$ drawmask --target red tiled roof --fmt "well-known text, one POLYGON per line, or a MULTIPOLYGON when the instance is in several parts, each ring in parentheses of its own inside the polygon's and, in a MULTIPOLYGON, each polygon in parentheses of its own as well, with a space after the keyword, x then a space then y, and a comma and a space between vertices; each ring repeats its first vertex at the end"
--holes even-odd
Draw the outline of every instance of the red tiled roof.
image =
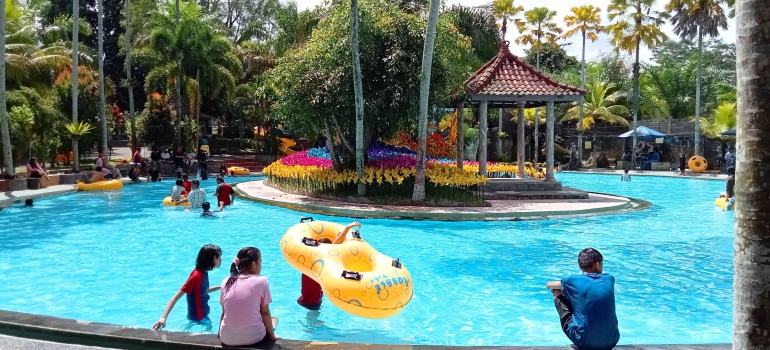
POLYGON ((499 53, 478 70, 474 76, 465 81, 464 86, 467 93, 472 94, 495 95, 512 95, 519 96, 524 95, 547 96, 568 96, 585 95, 586 91, 582 89, 561 83, 549 77, 511 53, 508 48, 508 42, 503 42, 500 46, 499 53))

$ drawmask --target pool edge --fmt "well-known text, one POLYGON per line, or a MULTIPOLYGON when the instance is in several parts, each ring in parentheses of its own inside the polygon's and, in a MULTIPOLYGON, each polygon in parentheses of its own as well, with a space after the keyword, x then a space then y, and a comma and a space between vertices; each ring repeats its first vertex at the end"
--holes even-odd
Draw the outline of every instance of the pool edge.
MULTIPOLYGON (((223 347, 216 335, 166 331, 156 331, 149 329, 75 320, 71 319, 0 310, 0 334, 17 337, 62 343, 123 349, 222 349, 231 347, 223 347)), ((454 350, 469 349, 477 350, 481 349, 518 350, 530 349, 549 350, 570 348, 566 344, 562 346, 451 346, 429 345, 400 345, 304 341, 296 340, 282 340, 260 344, 251 348, 271 350, 417 350, 424 348, 428 350, 442 350, 442 348, 450 348, 454 350)), ((620 345, 615 349, 645 350, 732 350, 731 344, 680 344, 676 345, 620 345)))

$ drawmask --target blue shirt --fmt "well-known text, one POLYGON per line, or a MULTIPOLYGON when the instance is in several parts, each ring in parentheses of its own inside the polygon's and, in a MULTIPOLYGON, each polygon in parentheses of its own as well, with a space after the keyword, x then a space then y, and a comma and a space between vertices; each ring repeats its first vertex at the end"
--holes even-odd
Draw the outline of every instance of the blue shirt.
POLYGON ((608 274, 587 273, 580 275, 570 276, 562 280, 563 295, 572 303, 573 311, 573 318, 567 329, 567 335, 572 342, 581 349, 612 349, 618 342, 620 338, 617 317, 615 311, 614 284, 615 280, 613 276, 608 274))

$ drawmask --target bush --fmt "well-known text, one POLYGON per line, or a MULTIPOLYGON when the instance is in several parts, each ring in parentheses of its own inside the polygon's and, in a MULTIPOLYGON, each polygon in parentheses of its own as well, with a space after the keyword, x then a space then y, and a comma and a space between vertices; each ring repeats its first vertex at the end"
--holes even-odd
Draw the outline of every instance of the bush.
POLYGON ((464 142, 468 142, 475 141, 479 139, 479 130, 476 128, 471 128, 466 126, 463 130, 464 136, 464 142))
POLYGON ((148 98, 145 108, 141 116, 141 125, 137 119, 137 126, 140 139, 146 144, 165 145, 173 144, 175 131, 172 123, 174 119, 170 108, 163 96, 157 93, 152 93, 148 98))

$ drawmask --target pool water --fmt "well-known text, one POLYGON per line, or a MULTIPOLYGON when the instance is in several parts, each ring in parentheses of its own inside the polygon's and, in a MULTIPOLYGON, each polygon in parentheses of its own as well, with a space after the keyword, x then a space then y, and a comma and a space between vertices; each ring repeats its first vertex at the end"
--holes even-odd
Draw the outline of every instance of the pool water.
MULTIPOLYGON (((160 317, 166 304, 192 271, 199 248, 206 243, 218 244, 224 251, 222 267, 209 272, 212 286, 228 276, 229 263, 242 246, 256 246, 263 251, 263 274, 269 278, 273 300, 271 311, 282 320, 276 334, 289 339, 399 344, 480 345, 564 345, 569 343, 561 329, 546 282, 579 272, 576 256, 581 249, 592 245, 605 255, 604 269, 616 277, 616 300, 622 344, 730 343, 732 323, 732 282, 733 214, 714 207, 712 201, 724 187, 723 181, 634 176, 631 183, 621 183, 619 175, 561 173, 557 176, 566 186, 644 199, 653 203, 652 208, 628 214, 542 221, 496 222, 450 222, 362 219, 362 236, 378 250, 400 260, 411 271, 415 297, 402 313, 384 320, 369 320, 346 314, 326 301, 320 311, 308 311, 295 303, 300 291, 300 276, 281 256, 278 242, 287 229, 308 214, 239 200, 214 219, 202 218, 181 208, 162 207, 161 200, 171 190, 172 182, 131 184, 119 192, 81 192, 37 200, 33 209, 15 205, 0 212, 0 277, 0 309, 148 328, 160 317)), ((181 299, 168 318, 168 330, 207 331, 199 326, 187 327, 185 298, 181 299)), ((216 291, 209 302, 215 333, 221 311, 216 291)), ((316 219, 349 222, 346 218, 313 215, 316 219)), ((202 187, 212 195, 215 182, 210 178, 202 187)))

